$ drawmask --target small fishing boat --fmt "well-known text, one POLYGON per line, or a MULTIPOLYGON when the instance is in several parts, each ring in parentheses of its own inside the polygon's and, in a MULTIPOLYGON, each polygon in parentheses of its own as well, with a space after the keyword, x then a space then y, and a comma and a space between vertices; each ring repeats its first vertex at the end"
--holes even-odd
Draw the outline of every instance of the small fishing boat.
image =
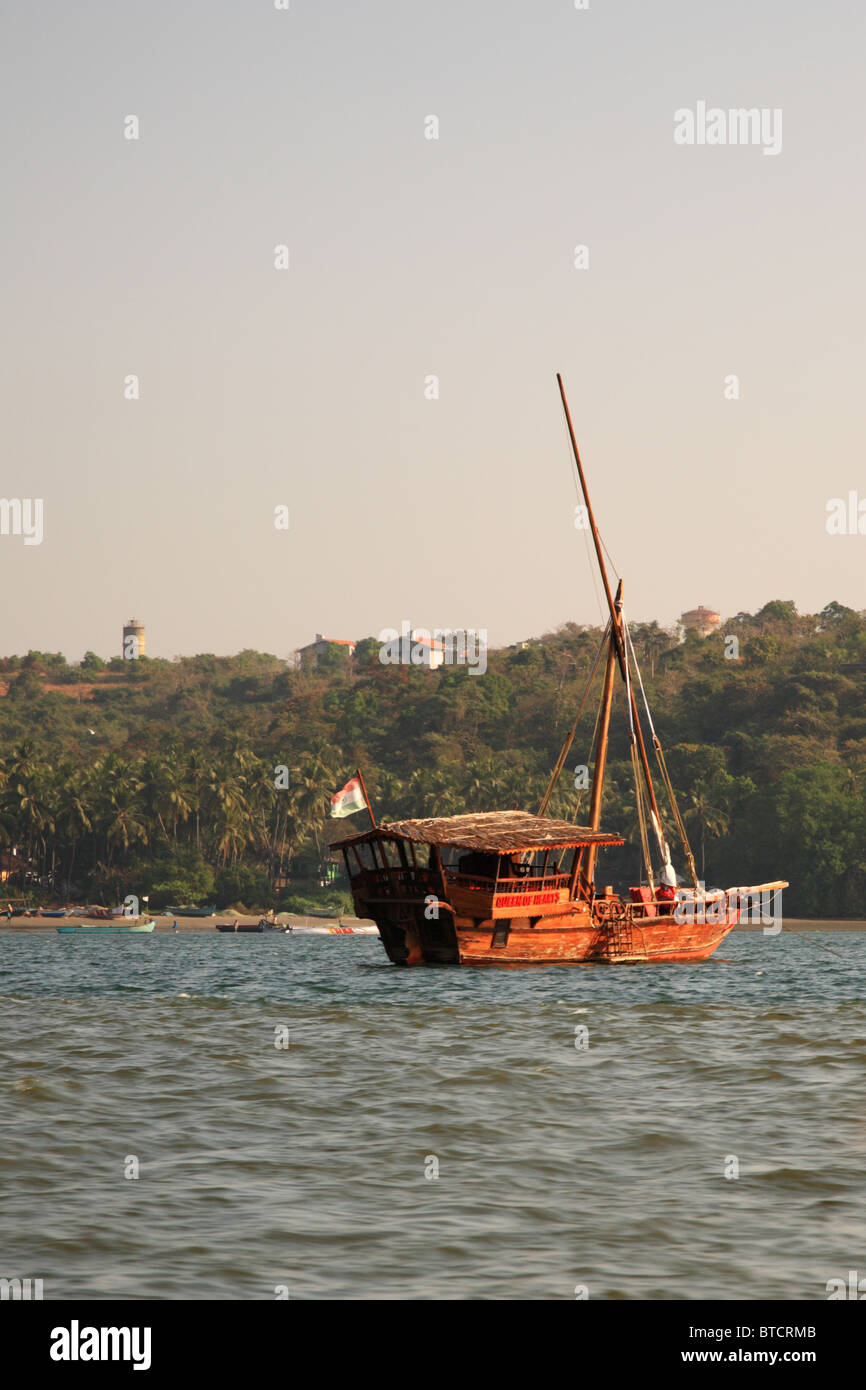
POLYGON ((46 918, 65 918, 67 915, 66 909, 53 910, 45 909, 39 909, 39 916, 46 918))
POLYGON ((141 923, 129 923, 122 925, 110 923, 104 926, 72 925, 57 926, 57 932, 63 934, 82 935, 86 934, 103 936, 114 935, 149 933, 153 932, 156 923, 152 921, 141 923))
POLYGON ((556 378, 608 609, 608 619, 580 705, 536 814, 513 810, 399 821, 377 826, 359 769, 356 777, 374 828, 334 843, 342 851, 358 917, 375 921, 389 960, 397 964, 550 964, 596 962, 694 962, 706 960, 758 898, 763 919, 765 900, 789 885, 784 881, 707 892, 699 876, 649 707, 623 608, 623 582, 612 592, 562 381, 556 378), (601 813, 614 685, 617 673, 622 682, 645 880, 621 895, 610 885, 596 886, 597 857, 607 848, 626 843, 621 835, 601 830, 601 813), (578 722, 603 658, 604 673, 596 726, 588 825, 548 817, 547 810, 576 734, 578 722), (651 746, 670 805, 670 824, 678 836, 692 888, 679 887, 646 749, 651 746), (636 689, 640 693, 646 714, 639 711, 636 689))
POLYGON ((241 923, 237 921, 227 924, 217 924, 215 928, 220 933, 250 933, 283 932, 282 927, 267 919, 261 919, 255 923, 241 923))
POLYGON ((373 924, 366 924, 355 926, 346 926, 342 925, 318 926, 292 925, 281 928, 286 934, 299 935, 379 935, 379 927, 373 924))
POLYGON ((175 917, 194 918, 206 918, 214 916, 216 911, 216 905, 210 905, 203 907, 183 907, 166 909, 165 915, 170 915, 175 917))

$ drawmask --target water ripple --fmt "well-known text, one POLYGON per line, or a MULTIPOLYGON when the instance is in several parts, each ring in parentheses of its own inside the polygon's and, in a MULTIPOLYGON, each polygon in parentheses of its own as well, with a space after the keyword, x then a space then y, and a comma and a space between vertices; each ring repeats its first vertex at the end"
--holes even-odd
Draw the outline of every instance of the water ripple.
POLYGON ((596 1298, 822 1299, 826 1283, 864 1261, 863 1151, 866 1144, 866 935, 840 934, 826 960, 794 938, 739 934, 725 942, 725 960, 694 966, 496 971, 398 970, 385 963, 375 938, 218 937, 201 934, 101 941, 5 936, 0 991, 3 1022, 0 1118, 5 1277, 43 1277, 47 1298, 269 1298, 285 1283, 293 1298, 571 1298, 580 1283, 596 1298))

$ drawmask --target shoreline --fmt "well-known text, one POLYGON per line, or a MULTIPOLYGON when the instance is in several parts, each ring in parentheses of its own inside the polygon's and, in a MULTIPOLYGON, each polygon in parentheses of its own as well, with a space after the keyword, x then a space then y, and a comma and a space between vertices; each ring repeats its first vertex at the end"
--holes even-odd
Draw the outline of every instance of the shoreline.
MULTIPOLYGON (((154 920, 154 934, 164 932, 178 935, 185 932, 202 932, 213 931, 219 925, 229 925, 236 921, 245 925, 254 925, 262 919, 263 914, 217 913, 213 917, 188 919, 163 916, 143 916, 131 922, 154 920), (179 929, 174 933, 172 924, 176 919, 179 929)), ((70 915, 65 918, 14 918, 10 921, 0 916, 0 932, 10 934, 24 934, 45 931, 54 932, 59 925, 98 927, 110 927, 120 920, 102 921, 77 915, 70 915)), ((276 926, 311 926, 334 927, 341 925, 351 926, 358 925, 360 919, 352 917, 332 918, 316 917, 291 914, 278 914, 273 920, 276 926)))
MULTIPOLYGON (((217 925, 226 925, 236 921, 246 924, 254 924, 261 920, 261 914, 248 915, 228 913, 218 913, 209 918, 189 919, 158 916, 153 918, 155 922, 154 934, 165 932, 173 934, 172 922, 177 919, 179 931, 175 934, 214 931, 217 925)), ((38 918, 13 919, 10 923, 0 917, 0 934, 22 934, 42 932, 56 932, 58 924, 99 927, 112 925, 79 916, 70 916, 64 919, 38 918)), ((807 932, 866 932, 866 919, 792 919, 782 921, 782 932, 767 931, 767 935, 781 935, 788 932, 797 934, 807 932)), ((369 923, 351 916, 336 918, 315 917, 291 914, 278 914, 274 920, 277 925, 336 927, 341 925, 349 927, 369 923)), ((734 932, 764 932, 761 923, 748 923, 734 927, 734 932)))

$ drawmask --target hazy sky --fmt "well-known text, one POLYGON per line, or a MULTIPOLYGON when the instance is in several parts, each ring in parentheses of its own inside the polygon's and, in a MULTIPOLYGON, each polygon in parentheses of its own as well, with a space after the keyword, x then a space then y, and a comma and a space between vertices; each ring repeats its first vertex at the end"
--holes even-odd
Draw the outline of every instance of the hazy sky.
POLYGON ((39 649, 119 654, 123 621, 133 614, 146 623, 150 655, 265 649, 283 656, 318 633, 349 639, 401 625, 485 627, 494 646, 599 615, 582 533, 573 528, 575 489, 554 374, 563 372, 601 531, 626 583, 626 614, 668 622, 700 602, 729 614, 784 597, 813 612, 832 600, 866 608, 866 535, 827 535, 826 502, 866 488, 863 446, 866 12, 860 0, 594 1, 582 12, 569 0, 293 0, 287 13, 268 0, 107 0, 52 6, 5 0, 2 15, 4 497, 44 500, 43 543, 0 534, 5 619, 0 654, 39 649), (782 152, 765 156, 760 145, 676 145, 673 113, 698 106, 782 110, 782 152), (274 247, 288 245, 290 269, 274 269, 274 247), (140 377, 140 400, 123 398, 128 375, 140 377), (726 376, 739 376, 740 399, 725 399, 726 376), (273 526, 278 505, 290 508, 290 530, 273 526), (574 269, 577 244, 589 247, 589 269, 574 269), (424 398, 428 375, 439 376, 439 400, 424 398), (138 141, 123 135, 130 114, 141 123, 138 141))

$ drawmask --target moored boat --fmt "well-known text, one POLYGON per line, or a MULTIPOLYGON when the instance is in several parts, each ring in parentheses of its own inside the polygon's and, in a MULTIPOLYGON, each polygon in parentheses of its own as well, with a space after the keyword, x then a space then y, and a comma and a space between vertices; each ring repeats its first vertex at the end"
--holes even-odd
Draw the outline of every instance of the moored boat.
POLYGON ((216 911, 216 907, 213 903, 212 905, 201 907, 188 907, 170 908, 166 909, 164 915, 170 915, 174 917, 193 918, 206 918, 214 916, 216 911))
MULTIPOLYGON (((556 378, 608 608, 608 620, 581 703, 537 812, 510 810, 376 824, 360 771, 355 775, 374 828, 332 844, 342 852, 357 915, 375 921, 389 959, 396 964, 508 964, 691 962, 706 960, 758 899, 762 918, 766 900, 788 886, 785 880, 707 893, 700 879, 651 714, 623 610, 623 583, 612 592, 561 378, 556 378), (614 683, 619 674, 623 688, 645 881, 629 888, 627 896, 595 885, 598 854, 625 843, 623 836, 600 829, 614 683), (604 673, 596 727, 588 824, 579 825, 546 815, 572 744, 583 707, 604 658, 604 673), (679 888, 647 749, 653 750, 692 888, 679 888), (645 712, 641 716, 635 690, 640 690, 645 712)), ((350 814, 342 806, 353 780, 332 801, 332 815, 350 814)))
POLYGON ((264 931, 286 931, 285 927, 281 927, 272 917, 260 917, 259 922, 232 922, 218 923, 214 930, 221 931, 256 931, 256 933, 264 933, 264 931))
POLYGON ((341 924, 335 925, 310 926, 306 925, 295 925, 291 924, 282 929, 286 934, 297 935, 331 936, 360 935, 379 935, 379 929, 376 925, 368 924, 349 926, 341 924))
POLYGON ((253 933, 260 934, 267 930, 279 930, 263 921, 259 921, 254 923, 242 923, 236 921, 229 924, 217 924, 215 928, 219 933, 253 933))
POLYGON ((148 933, 154 932, 155 922, 151 921, 142 923, 128 923, 121 925, 113 923, 98 926, 84 925, 58 925, 56 929, 58 933, 81 935, 85 934, 103 936, 148 933))

